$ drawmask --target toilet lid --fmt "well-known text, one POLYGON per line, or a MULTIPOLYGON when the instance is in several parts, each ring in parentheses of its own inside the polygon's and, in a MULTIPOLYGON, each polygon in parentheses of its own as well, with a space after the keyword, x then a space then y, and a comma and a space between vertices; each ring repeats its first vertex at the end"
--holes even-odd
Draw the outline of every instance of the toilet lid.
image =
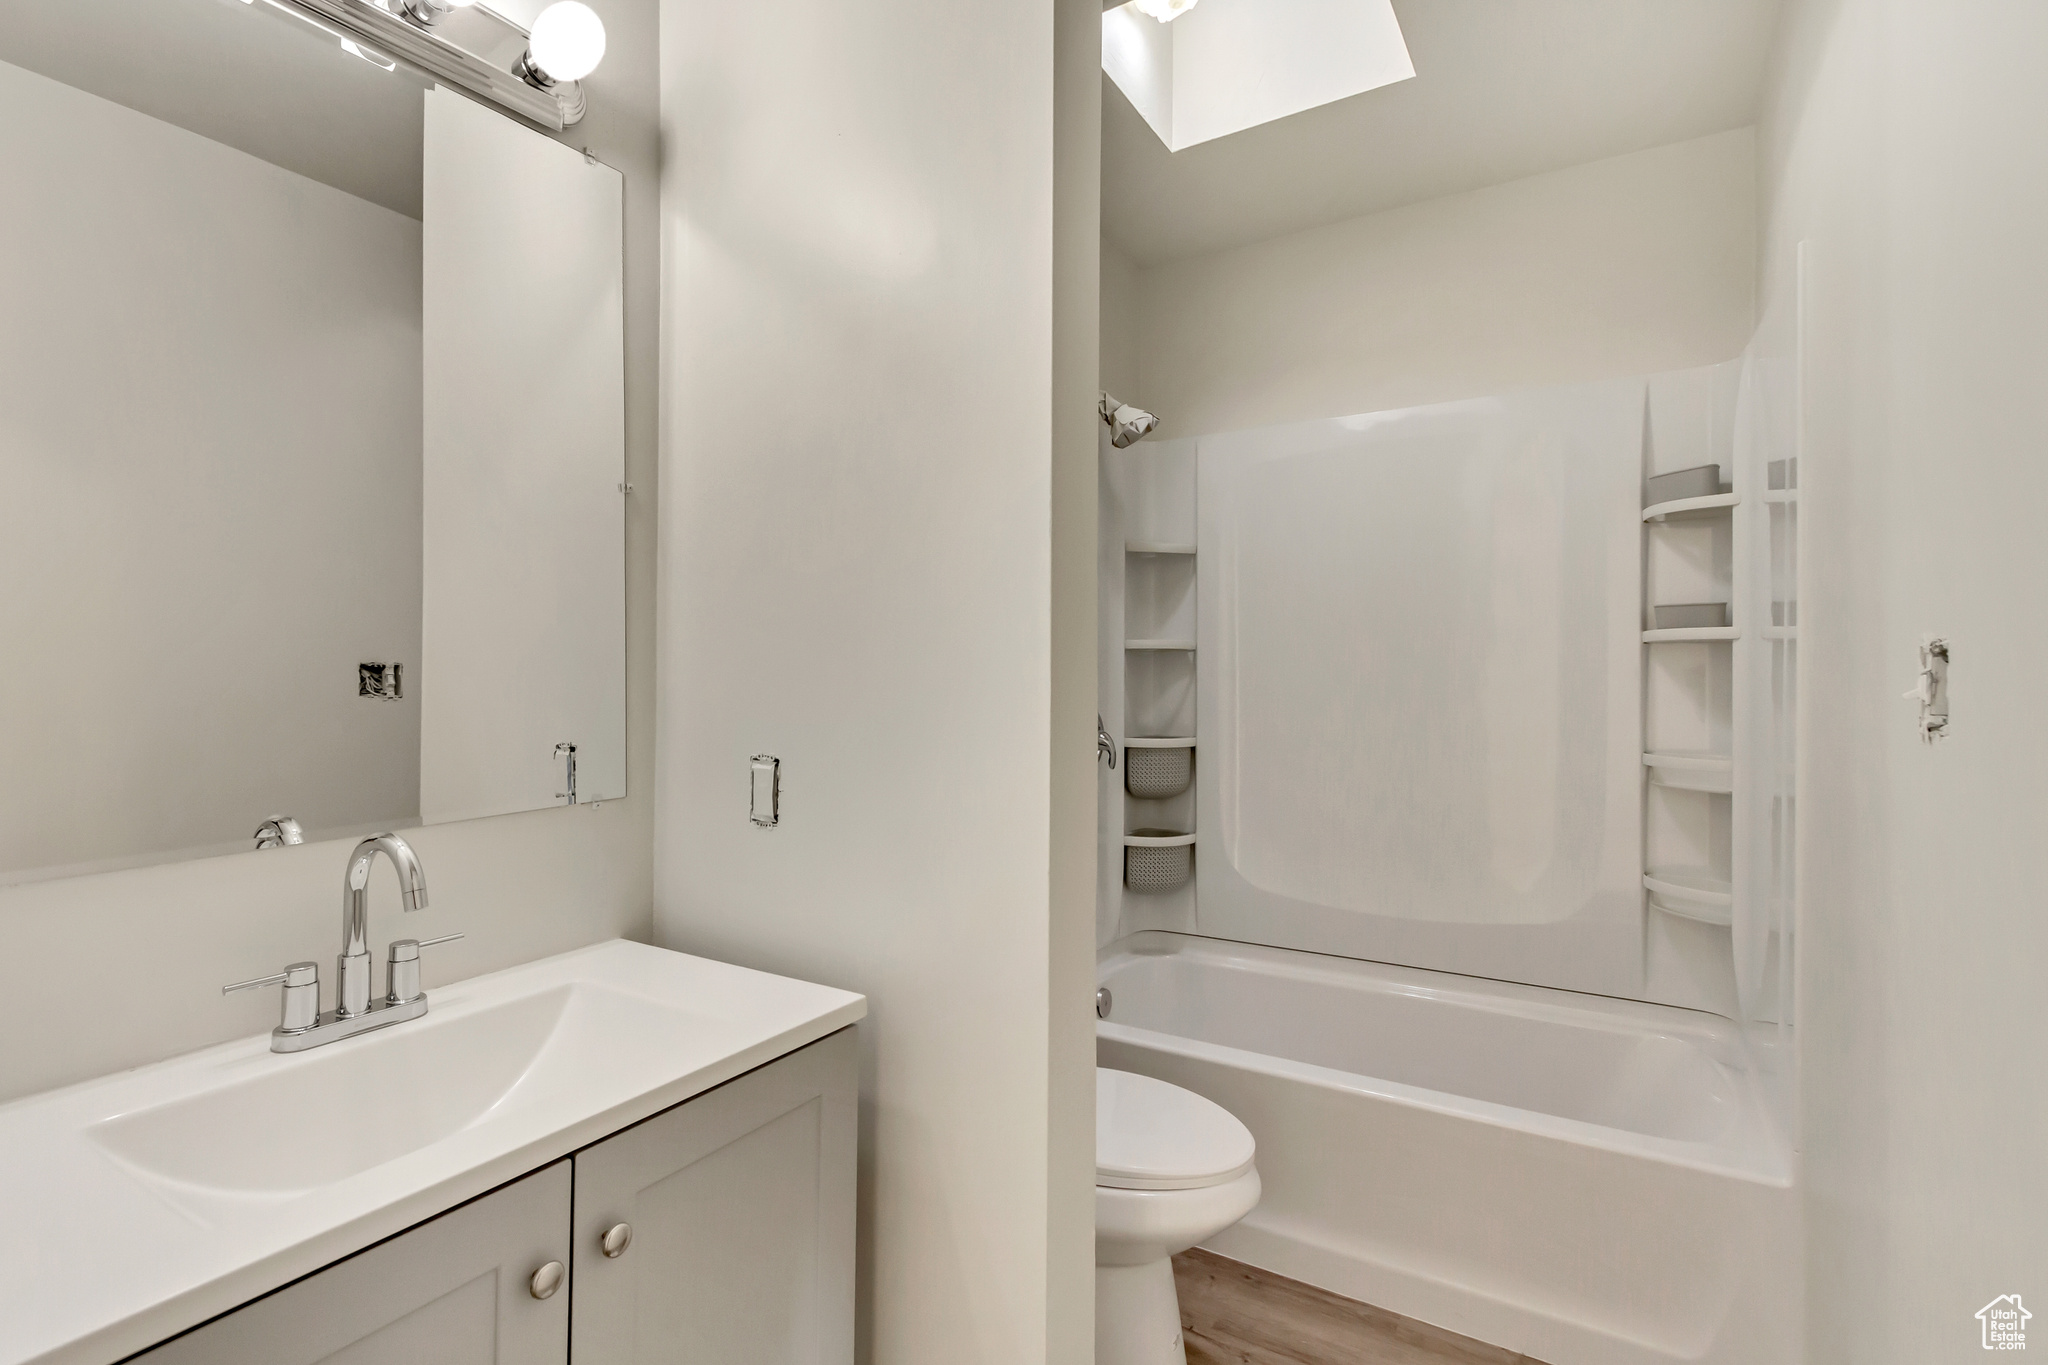
POLYGON ((1097 1068, 1097 1186, 1142 1190, 1190 1189, 1224 1184, 1252 1168, 1255 1149, 1253 1135, 1236 1117, 1217 1104, 1190 1091, 1150 1077, 1103 1068, 1097 1068))

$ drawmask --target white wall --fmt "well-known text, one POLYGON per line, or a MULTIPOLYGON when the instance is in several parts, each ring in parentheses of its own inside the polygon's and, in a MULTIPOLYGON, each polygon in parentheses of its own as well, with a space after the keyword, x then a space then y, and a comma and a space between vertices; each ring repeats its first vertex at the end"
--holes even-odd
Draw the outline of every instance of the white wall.
POLYGON ((246 848, 258 823, 283 811, 314 832, 411 821, 418 811, 419 705, 359 698, 356 666, 364 660, 418 662, 420 637, 420 223, 185 130, 14 66, 0 63, 0 99, 19 113, 0 142, 0 177, 19 210, 0 217, 0 546, 11 588, 0 600, 0 629, 13 661, 0 672, 0 712, 11 719, 0 798, 0 881, 26 872, 246 848))
POLYGON ((1809 1255, 1809 1361, 1889 1365, 1979 1357, 1977 1310, 1999 1294, 2043 1295, 2048 1255, 2048 1088, 2039 1083, 2048 1001, 2039 981, 2048 946, 2039 881, 2040 830, 2048 823, 2048 719, 2039 691, 2048 670, 2048 547, 2034 510, 2048 492, 2048 416, 2037 397, 2048 362, 2048 85, 2039 78, 2048 10, 1992 0, 1801 0, 1790 7, 1762 137, 1767 226, 1763 279, 1767 315, 1782 324, 1803 303, 1806 335, 1801 910, 1798 956, 1809 1255), (1953 735, 1931 747, 1916 739, 1905 690, 1925 633, 1953 642, 1953 735), (1792 295, 1801 242, 1809 260, 1804 301, 1792 295))
POLYGON ((1387 211, 1141 271, 1139 388, 1167 438, 1397 408, 1535 386, 1641 375, 1725 361, 1740 352, 1752 327, 1755 244, 1754 133, 1741 129, 1387 211))
POLYGON ((1052 355, 1050 860, 1048 975, 1046 1268, 1044 1357, 1047 1362, 1092 1360, 1094 1335, 1095 1099, 1096 826, 1101 765, 1096 757, 1097 665, 1097 561, 1100 338, 1101 106, 1099 0, 1060 0, 1055 11, 1052 355))
MULTIPOLYGON (((277 970, 285 962, 332 953, 337 944, 341 872, 348 844, 326 843, 0 889, 0 933, 10 947, 0 969, 0 1101, 268 1028, 276 1021, 276 997, 258 991, 222 1000, 219 984, 277 970)), ((468 938, 435 951, 427 982, 453 980, 619 935, 642 937, 649 931, 651 784, 644 782, 627 800, 573 810, 554 809, 407 832, 427 871, 433 905, 402 925, 417 936, 462 929, 468 938)), ((652 0, 591 0, 610 30, 610 56, 588 82, 591 114, 563 139, 626 171, 627 478, 643 490, 627 502, 629 747, 635 772, 651 770, 655 319, 655 105, 656 8, 652 0)), ((400 932, 395 889, 381 861, 372 890, 372 933, 380 940, 400 932)))
POLYGON ((1126 402, 1143 406, 1139 393, 1140 292, 1138 267, 1105 237, 1099 242, 1099 353, 1100 387, 1126 402))
MULTIPOLYGON (((1074 880, 1052 828, 1070 825, 1050 796, 1075 784, 1050 758, 1058 732, 1079 764, 1090 751, 1054 641, 1093 631, 1063 591, 1054 615, 1052 500, 1072 514, 1087 493, 1053 477, 1051 397, 1094 382, 1093 359, 1054 388, 1054 12, 1047 7, 664 0, 664 433, 657 933, 669 945, 864 991, 860 1359, 905 1365, 1074 1359, 1077 1269, 1074 1216, 1088 1162, 1053 1147, 1089 1130, 1053 1105, 1087 1063, 1086 973, 1064 964, 1086 937, 1086 902, 1052 911, 1051 868, 1074 880), (748 758, 777 754, 785 775, 779 828, 748 824, 748 758), (1061 730, 1050 727, 1059 676, 1061 730)), ((1064 303, 1087 293, 1091 224, 1059 258, 1064 303)))

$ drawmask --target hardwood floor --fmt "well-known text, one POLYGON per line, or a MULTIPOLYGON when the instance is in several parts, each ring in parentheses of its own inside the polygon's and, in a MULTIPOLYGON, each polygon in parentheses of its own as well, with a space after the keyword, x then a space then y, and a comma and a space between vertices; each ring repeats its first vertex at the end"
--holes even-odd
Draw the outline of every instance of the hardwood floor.
POLYGON ((1542 1365, 1535 1360, 1195 1248, 1174 1258, 1174 1274, 1180 1303, 1188 1365, 1542 1365))

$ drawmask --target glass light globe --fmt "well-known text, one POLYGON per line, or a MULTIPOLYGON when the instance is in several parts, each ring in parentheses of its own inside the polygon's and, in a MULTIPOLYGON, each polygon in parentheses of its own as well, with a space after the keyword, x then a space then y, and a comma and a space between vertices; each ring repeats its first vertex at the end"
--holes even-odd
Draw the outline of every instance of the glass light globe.
POLYGON ((1134 6, 1141 13, 1162 23, 1171 21, 1194 7, 1198 0, 1133 0, 1134 6))
POLYGON ((580 81, 598 66, 605 52, 606 40, 603 24, 596 13, 578 0, 559 0, 542 11, 534 21, 529 35, 528 57, 531 64, 555 81, 580 81))

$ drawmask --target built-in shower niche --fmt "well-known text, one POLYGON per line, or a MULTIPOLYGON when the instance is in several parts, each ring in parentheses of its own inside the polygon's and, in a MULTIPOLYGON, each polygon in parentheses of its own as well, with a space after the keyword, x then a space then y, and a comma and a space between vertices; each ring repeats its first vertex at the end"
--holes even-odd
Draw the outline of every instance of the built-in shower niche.
POLYGON ((1128 449, 1104 451, 1105 618, 1116 622, 1114 641, 1121 646, 1121 724, 1118 736, 1121 819, 1103 832, 1124 842, 1117 851, 1121 885, 1115 919, 1121 933, 1159 927, 1193 928, 1196 740, 1197 578, 1194 442, 1148 440, 1128 449))
POLYGON ((1133 892, 1155 896, 1181 891, 1192 879, 1195 802, 1192 781, 1195 744, 1196 557, 1191 542, 1142 542, 1126 546, 1125 569, 1126 742, 1124 748, 1125 834, 1147 842, 1126 845, 1126 886, 1133 892), (1191 841, 1159 844, 1153 841, 1186 836, 1191 841))
POLYGON ((1196 558, 1191 545, 1185 549, 1126 548, 1126 642, 1134 648, 1149 644, 1176 643, 1192 649, 1196 632, 1196 558))
POLYGON ((1130 493, 1125 530, 1123 621, 1125 664, 1125 735, 1134 738, 1187 738, 1195 734, 1195 651, 1197 640, 1197 562, 1192 500, 1193 452, 1138 449, 1122 453, 1130 493))
POLYGON ((1721 629, 1720 638, 1733 638, 1732 603, 1734 595, 1734 493, 1656 505, 1646 508, 1645 594, 1646 608, 1643 629, 1663 635, 1670 630, 1721 629))
POLYGON ((1652 909, 1715 925, 1729 925, 1732 911, 1733 714, 1731 640, 1668 640, 1646 650, 1644 725, 1647 786, 1644 833, 1646 889, 1652 909))
MULTIPOLYGON (((1731 756, 1733 739, 1732 641, 1667 641, 1646 652, 1644 714, 1646 762, 1655 769, 1666 755, 1715 760, 1725 767, 1731 756)), ((1676 774, 1687 769, 1698 771, 1699 764, 1676 762, 1669 771, 1653 771, 1650 777, 1673 785, 1702 786, 1706 777, 1681 780, 1676 774)))
POLYGON ((1187 737, 1195 734, 1195 662, 1193 650, 1132 647, 1125 650, 1125 734, 1132 737, 1187 737))

